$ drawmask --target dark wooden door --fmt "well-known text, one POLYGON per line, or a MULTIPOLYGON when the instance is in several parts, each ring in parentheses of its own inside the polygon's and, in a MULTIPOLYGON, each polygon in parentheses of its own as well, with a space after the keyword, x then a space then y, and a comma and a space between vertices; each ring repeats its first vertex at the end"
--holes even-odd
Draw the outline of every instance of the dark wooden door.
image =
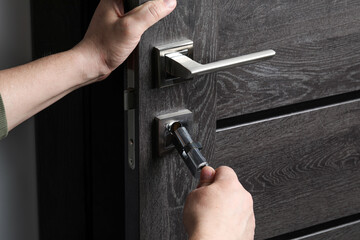
MULTIPOLYGON (((256 220, 256 239, 299 237, 353 222, 358 221, 360 210, 360 91, 360 2, 353 0, 304 1, 214 0, 181 0, 173 13, 146 32, 128 64, 128 85, 136 91, 137 105, 128 114, 129 126, 135 127, 133 133, 136 139, 129 139, 129 151, 134 151, 135 156, 128 157, 129 164, 126 171, 132 176, 132 195, 126 195, 128 200, 139 199, 138 218, 140 239, 186 239, 182 221, 182 211, 186 196, 197 184, 176 151, 160 158, 155 155, 153 126, 155 116, 189 108, 194 114, 192 137, 204 146, 202 151, 212 166, 229 165, 234 169, 245 188, 253 195, 256 220), (154 87, 152 53, 154 46, 180 41, 186 39, 194 40, 194 60, 205 63, 267 49, 273 49, 278 53, 271 60, 205 75, 181 84, 160 89, 154 87)), ((358 238, 358 224, 352 224, 352 239, 358 238)), ((140 1, 128 1, 130 7, 138 5, 140 1)))

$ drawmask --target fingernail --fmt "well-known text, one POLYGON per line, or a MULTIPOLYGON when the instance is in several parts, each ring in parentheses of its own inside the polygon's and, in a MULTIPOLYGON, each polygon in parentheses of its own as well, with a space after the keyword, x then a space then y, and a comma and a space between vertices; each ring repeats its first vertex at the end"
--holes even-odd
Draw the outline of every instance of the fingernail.
POLYGON ((200 179, 201 180, 212 180, 214 176, 215 172, 211 167, 204 167, 201 172, 200 179))
POLYGON ((174 8, 174 7, 176 4, 176 0, 163 0, 163 1, 167 6, 169 8, 174 8))

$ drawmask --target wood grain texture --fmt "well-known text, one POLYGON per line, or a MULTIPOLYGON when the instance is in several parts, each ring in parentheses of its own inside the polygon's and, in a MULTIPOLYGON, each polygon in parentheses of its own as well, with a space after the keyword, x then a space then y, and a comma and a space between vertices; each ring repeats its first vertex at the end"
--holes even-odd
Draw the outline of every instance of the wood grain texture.
POLYGON ((214 167, 221 165, 228 165, 235 169, 244 187, 253 195, 256 220, 257 224, 256 233, 256 239, 262 239, 290 232, 360 212, 360 116, 360 100, 345 103, 282 117, 251 123, 228 130, 220 131, 216 134, 216 145, 214 167))
POLYGON ((215 150, 211 146, 215 139, 215 102, 216 86, 214 75, 208 75, 197 78, 190 82, 163 89, 154 89, 151 68, 151 54, 153 46, 180 40, 187 38, 193 40, 195 44, 195 58, 204 61, 212 61, 215 57, 216 51, 213 47, 216 43, 216 33, 217 25, 215 0, 199 0, 197 1, 179 1, 176 10, 169 16, 150 29, 145 33, 139 46, 139 103, 138 107, 139 115, 139 138, 140 150, 139 154, 140 194, 140 239, 185 239, 186 237, 182 222, 182 209, 188 192, 195 188, 197 183, 193 178, 178 154, 174 152, 163 158, 157 158, 153 148, 152 129, 155 116, 185 108, 191 110, 194 114, 193 138, 202 142, 205 147, 204 152, 207 158, 211 159, 215 150))
POLYGON ((217 119, 221 119, 262 110, 339 94, 360 89, 360 65, 358 60, 360 56, 360 32, 359 28, 360 16, 360 2, 355 0, 307 1, 272 1, 248 0, 242 1, 229 0, 219 2, 219 25, 217 55, 220 60, 266 49, 274 49, 277 53, 273 59, 259 63, 219 72, 217 76, 217 119))
MULTIPOLYGON (((196 1, 179 1, 175 11, 144 34, 138 48, 137 74, 139 141, 139 159, 140 239, 186 239, 182 223, 182 209, 187 193, 197 185, 176 152, 159 159, 154 151, 153 120, 155 116, 187 108, 194 112, 193 138, 201 142, 204 147, 203 152, 212 166, 229 165, 236 169, 244 185, 254 195, 256 216, 258 220, 257 239, 272 237, 328 221, 360 211, 360 205, 354 197, 360 194, 359 181, 360 132, 359 103, 355 102, 251 124, 215 134, 215 120, 348 92, 360 89, 360 43, 359 18, 360 3, 355 0, 305 1, 200 0, 196 1), (271 48, 277 50, 277 56, 269 61, 224 71, 211 75, 203 76, 182 84, 163 89, 155 89, 152 77, 152 46, 178 41, 189 38, 194 41, 195 60, 204 63, 271 48)), ((142 1, 131 1, 133 6, 142 1)))
POLYGON ((316 233, 310 235, 294 239, 295 240, 353 240, 360 239, 360 221, 356 221, 348 224, 343 225, 330 229, 316 233))

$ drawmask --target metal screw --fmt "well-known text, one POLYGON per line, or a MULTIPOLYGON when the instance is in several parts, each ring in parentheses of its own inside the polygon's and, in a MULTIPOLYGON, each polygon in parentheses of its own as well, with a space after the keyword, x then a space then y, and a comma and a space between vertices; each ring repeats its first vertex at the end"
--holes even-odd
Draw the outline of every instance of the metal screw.
POLYGON ((136 169, 135 168, 135 160, 134 162, 133 158, 129 158, 129 165, 132 170, 136 169))

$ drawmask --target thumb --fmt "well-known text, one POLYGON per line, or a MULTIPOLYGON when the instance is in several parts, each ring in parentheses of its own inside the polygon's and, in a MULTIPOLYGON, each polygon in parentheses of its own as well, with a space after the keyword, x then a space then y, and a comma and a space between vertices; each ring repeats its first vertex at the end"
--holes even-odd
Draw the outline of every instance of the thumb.
POLYGON ((201 171, 199 183, 197 187, 198 188, 210 185, 214 180, 215 175, 215 171, 212 167, 208 166, 204 166, 206 167, 202 168, 202 171, 201 171))
POLYGON ((136 23, 139 31, 144 32, 150 27, 157 22, 172 12, 175 8, 177 3, 176 0, 151 0, 137 7, 126 14, 127 18, 131 18, 132 22, 136 23))

